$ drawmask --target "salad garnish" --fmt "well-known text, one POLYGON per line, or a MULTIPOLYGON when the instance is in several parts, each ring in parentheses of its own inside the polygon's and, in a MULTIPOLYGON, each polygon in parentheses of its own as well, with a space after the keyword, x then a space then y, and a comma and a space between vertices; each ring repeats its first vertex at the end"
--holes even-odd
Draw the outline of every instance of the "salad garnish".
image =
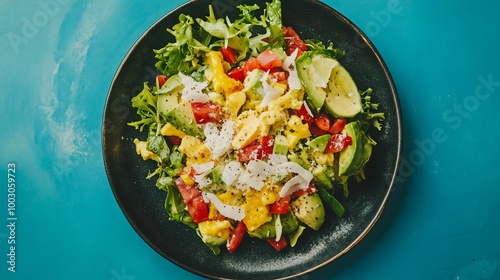
POLYGON ((344 52, 334 47, 330 41, 326 44, 313 38, 305 40, 290 26, 282 26, 281 1, 274 0, 262 8, 257 5, 238 5, 240 13, 237 19, 217 18, 212 7, 208 7, 208 16, 203 19, 180 14, 179 23, 166 30, 176 39, 162 48, 153 50, 157 60, 156 67, 160 72, 153 86, 145 82, 142 91, 130 100, 140 119, 128 124, 144 133, 144 139, 134 139, 136 152, 144 159, 156 162, 156 169, 149 172, 144 178, 156 180, 156 186, 166 193, 165 208, 170 220, 182 223, 194 229, 203 242, 217 255, 225 245, 229 252, 234 252, 245 237, 265 240, 278 251, 288 247, 294 247, 305 230, 319 230, 326 219, 342 218, 346 210, 339 201, 347 198, 349 183, 365 179, 364 170, 376 142, 368 135, 371 129, 383 129, 384 112, 378 112, 378 104, 372 102, 372 89, 360 91, 349 73, 340 62, 344 52))

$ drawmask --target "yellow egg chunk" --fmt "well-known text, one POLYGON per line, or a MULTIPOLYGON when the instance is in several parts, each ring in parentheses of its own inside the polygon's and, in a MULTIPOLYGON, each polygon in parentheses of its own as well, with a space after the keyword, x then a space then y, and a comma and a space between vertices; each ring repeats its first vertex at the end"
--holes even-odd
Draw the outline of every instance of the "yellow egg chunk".
POLYGON ((223 193, 217 195, 217 196, 222 203, 235 206, 240 206, 244 200, 241 191, 237 189, 233 188, 232 188, 227 191, 223 193))
POLYGON ((226 107, 231 118, 236 118, 240 109, 246 101, 246 94, 242 91, 237 91, 226 95, 226 103, 225 107, 226 107))
POLYGON ((245 197, 246 201, 242 206, 245 210, 245 217, 243 220, 247 227, 248 231, 253 231, 255 230, 265 223, 271 221, 272 217, 266 205, 262 201, 262 196, 260 192, 253 189, 248 189, 245 193, 245 197))
POLYGON ((301 118, 296 115, 292 115, 294 116, 291 116, 287 123, 287 125, 284 133, 288 141, 289 145, 289 150, 292 151, 300 140, 311 136, 308 125, 307 124, 303 124, 301 118))
POLYGON ((187 135, 183 137, 178 149, 187 156, 187 162, 189 166, 193 164, 198 163, 198 164, 207 162, 211 160, 211 153, 209 149, 205 145, 202 141, 193 136, 187 135))
POLYGON ((225 73, 222 54, 218 51, 212 51, 206 54, 205 62, 209 68, 207 73, 209 73, 207 78, 212 82, 213 88, 215 92, 224 94, 225 95, 243 89, 243 85, 241 82, 234 79, 230 77, 225 73))
POLYGON ((182 138, 187 135, 186 134, 186 133, 176 128, 176 127, 169 123, 167 123, 161 128, 160 133, 165 136, 176 136, 182 138))
POLYGON ((261 194, 261 200, 264 205, 268 205, 273 203, 279 200, 280 198, 279 194, 279 190, 282 188, 278 186, 270 183, 266 183, 266 184, 262 189, 260 192, 261 194))
POLYGON ((231 223, 227 220, 209 220, 202 222, 198 223, 198 225, 199 229, 202 234, 203 235, 207 235, 214 236, 225 239, 228 239, 231 232, 231 223))
POLYGON ((141 141, 137 138, 133 141, 136 147, 136 153, 141 156, 143 160, 150 160, 148 159, 154 160, 159 160, 158 155, 157 155, 147 149, 147 145, 146 141, 141 141))
POLYGON ((246 146, 252 142, 258 139, 259 133, 260 123, 254 111, 246 111, 240 115, 236 124, 238 131, 233 139, 231 144, 234 149, 238 150, 246 146))

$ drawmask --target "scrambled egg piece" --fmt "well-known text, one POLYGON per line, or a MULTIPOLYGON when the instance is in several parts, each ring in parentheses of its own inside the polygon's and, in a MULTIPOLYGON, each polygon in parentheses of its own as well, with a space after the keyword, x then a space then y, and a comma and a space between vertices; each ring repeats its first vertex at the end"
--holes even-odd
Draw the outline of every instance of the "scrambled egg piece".
POLYGON ((242 91, 237 91, 226 95, 226 103, 225 107, 226 107, 231 118, 235 119, 236 118, 241 107, 245 104, 246 100, 246 94, 242 91))
POLYGON ((303 124, 301 118, 296 115, 292 115, 294 116, 291 116, 287 123, 284 133, 288 141, 289 145, 289 150, 292 151, 300 140, 311 136, 308 125, 307 124, 303 124))
POLYGON ((269 182, 267 182, 265 186, 261 189, 260 194, 261 192, 261 200, 263 204, 268 205, 273 203, 279 200, 280 198, 279 193, 280 187, 269 182))
POLYGON ((158 161, 159 159, 158 155, 155 154, 147 149, 147 142, 145 141, 141 141, 137 138, 133 141, 136 147, 136 153, 141 156, 143 160, 149 160, 149 159, 158 161))
POLYGON ((207 162, 211 160, 211 153, 210 151, 201 140, 195 137, 190 135, 185 135, 187 136, 183 137, 181 143, 178 148, 180 152, 184 153, 187 156, 186 163, 187 166, 191 166, 193 164, 199 164, 207 162))
POLYGON ((199 223, 198 222, 198 226, 200 231, 203 235, 207 235, 214 236, 225 239, 229 239, 229 237, 231 233, 231 223, 227 220, 209 220, 199 223))
POLYGON ((240 114, 236 122, 237 129, 237 133, 233 139, 231 144, 234 149, 238 150, 246 146, 254 141, 258 139, 260 123, 258 118, 256 112, 252 110, 248 110, 240 114))
POLYGON ((160 133, 165 136, 177 136, 181 138, 182 138, 187 135, 186 133, 176 128, 176 127, 169 123, 167 123, 161 128, 160 133))
POLYGON ((233 92, 238 91, 243 89, 243 84, 239 81, 233 79, 226 74, 223 64, 223 59, 222 54, 218 51, 212 51, 206 54, 205 63, 209 67, 206 73, 208 80, 212 82, 213 89, 217 93, 223 94, 225 97, 229 94, 233 92))
POLYGON ((266 204, 262 202, 262 195, 260 192, 253 189, 249 189, 245 191, 245 202, 242 206, 245 211, 245 216, 243 220, 249 231, 253 231, 255 230, 265 223, 272 220, 272 216, 266 204))

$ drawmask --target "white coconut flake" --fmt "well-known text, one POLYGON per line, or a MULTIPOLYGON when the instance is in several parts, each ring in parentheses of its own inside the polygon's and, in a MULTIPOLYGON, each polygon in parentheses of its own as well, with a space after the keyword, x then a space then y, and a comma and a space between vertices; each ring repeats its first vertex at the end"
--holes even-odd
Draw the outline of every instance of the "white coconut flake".
POLYGON ((311 172, 305 169, 297 163, 295 162, 287 162, 279 165, 279 167, 285 168, 288 171, 292 173, 295 173, 302 177, 308 184, 313 178, 313 176, 311 172))
POLYGON ((263 95, 263 99, 259 105, 259 107, 263 108, 269 105, 269 103, 277 98, 281 95, 281 91, 278 89, 272 86, 268 81, 269 72, 265 72, 262 76, 260 80, 262 82, 263 90, 261 91, 261 95, 263 95))
POLYGON ((226 120, 223 124, 220 131, 214 123, 209 123, 205 124, 204 130, 205 138, 205 146, 210 150, 212 159, 215 160, 219 158, 225 154, 229 150, 231 146, 231 142, 233 138, 234 134, 235 123, 231 120, 226 120))
POLYGON ((294 52, 283 61, 283 69, 289 72, 288 81, 288 85, 290 90, 300 90, 301 88, 301 83, 297 73, 296 68, 295 60, 298 53, 298 48, 294 50, 294 52))
POLYGON ((197 174, 202 174, 208 172, 209 172, 215 167, 215 163, 211 161, 212 162, 208 162, 200 164, 193 164, 192 167, 196 173, 197 174))
POLYGON ((242 167, 240 163, 236 161, 232 161, 225 165, 225 166, 222 173, 222 181, 228 186, 232 186, 242 171, 242 167))
POLYGON ((205 89, 208 85, 208 81, 202 82, 198 82, 191 77, 183 74, 184 73, 178 72, 181 79, 181 83, 185 86, 184 87, 181 94, 181 98, 183 101, 200 102, 210 102, 208 94, 203 93, 203 89, 205 89))
POLYGON ((243 208, 236 206, 225 204, 221 201, 219 199, 215 194, 211 193, 204 193, 206 192, 202 193, 204 198, 212 203, 216 208, 219 212, 221 214, 226 217, 234 220, 241 221, 245 216, 245 211, 243 208))
POLYGON ((308 188, 309 184, 309 182, 305 180, 302 176, 298 175, 296 175, 286 182, 282 188, 279 193, 279 196, 282 197, 289 195, 299 190, 304 190, 308 188))

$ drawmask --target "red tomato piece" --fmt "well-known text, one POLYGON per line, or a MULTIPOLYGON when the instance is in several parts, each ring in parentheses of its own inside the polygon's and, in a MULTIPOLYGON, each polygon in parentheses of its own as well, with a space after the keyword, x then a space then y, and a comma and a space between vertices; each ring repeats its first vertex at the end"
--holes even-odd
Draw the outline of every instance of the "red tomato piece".
POLYGON ((261 150, 260 159, 264 159, 268 158, 268 156, 272 154, 274 149, 274 140, 272 137, 268 136, 263 136, 261 140, 261 150))
POLYGON ((160 88, 161 88, 168 79, 168 77, 164 75, 157 75, 158 84, 160 88))
POLYGON ((327 115, 323 114, 320 114, 316 116, 315 121, 316 126, 320 129, 326 132, 327 131, 330 129, 330 120, 327 115))
POLYGON ((342 132, 346 124, 347 120, 344 118, 337 118, 333 123, 330 129, 329 130, 330 133, 334 134, 342 132))
POLYGON ((317 189, 315 185, 314 184, 310 184, 308 188, 305 190, 299 190, 295 192, 292 194, 292 198, 296 198, 303 195, 307 194, 311 194, 317 192, 317 189))
POLYGON ((280 57, 269 49, 266 49, 266 50, 260 53, 256 58, 258 63, 261 68, 265 71, 272 69, 276 67, 281 67, 282 65, 282 61, 280 57))
POLYGON ((274 214, 287 214, 289 209, 291 197, 290 195, 283 197, 271 205, 271 207, 270 212, 274 214))
POLYGON ((342 151, 350 145, 352 144, 352 138, 348 135, 346 134, 339 133, 335 134, 332 134, 332 135, 325 149, 324 153, 334 153, 342 151))
POLYGON ((260 159, 262 153, 261 150, 261 145, 257 142, 255 142, 239 150, 238 151, 238 161, 241 162, 248 162, 248 161, 260 159))
POLYGON ((250 57, 243 65, 243 72, 246 78, 249 72, 253 71, 255 69, 261 69, 261 68, 257 60, 258 59, 254 57, 250 57))
POLYGON ((318 127, 315 123, 314 123, 309 126, 309 129, 311 133, 312 134, 318 136, 323 135, 328 131, 323 130, 319 128, 318 127))
POLYGON ((284 236, 280 236, 282 237, 277 241, 276 242, 275 238, 269 238, 265 240, 271 245, 272 247, 278 251, 280 251, 286 247, 287 247, 288 243, 285 237, 284 236))
POLYGON ((239 66, 228 71, 227 75, 230 77, 243 83, 245 78, 245 75, 243 67, 239 66))
POLYGON ((308 111, 305 104, 303 104, 299 110, 295 110, 295 114, 300 117, 303 121, 303 122, 308 124, 310 125, 314 122, 314 118, 308 111))
POLYGON ((166 136, 168 143, 172 145, 176 146, 180 145, 182 139, 180 137, 176 136, 166 136))
POLYGON ((195 223, 199 223, 208 220, 208 217, 209 213, 208 208, 202 196, 201 195, 196 197, 191 201, 187 204, 187 208, 190 215, 195 223))
POLYGON ((284 27, 283 29, 285 40, 286 47, 286 51, 287 55, 291 55, 296 49, 298 49, 297 58, 305 51, 309 50, 308 49, 307 45, 305 43, 295 31, 290 27, 284 27))
POLYGON ((222 47, 221 46, 220 51, 222 54, 225 61, 231 64, 233 64, 237 62, 238 53, 233 49, 230 47, 222 47))
POLYGON ((202 124, 210 122, 219 122, 222 116, 222 108, 219 106, 213 103, 209 102, 191 102, 191 105, 195 119, 198 124, 202 124))
POLYGON ((183 179, 179 177, 175 180, 175 184, 179 190, 185 204, 187 205, 195 198, 202 195, 201 191, 196 187, 188 186, 184 183, 183 179))
POLYGON ((226 245, 229 252, 233 252, 237 249, 241 242, 245 234, 247 228, 244 222, 243 221, 239 221, 236 227, 232 233, 226 245))
POLYGON ((179 190, 184 202, 186 205, 189 213, 195 223, 199 223, 208 220, 208 208, 202 196, 202 192, 197 187, 187 186, 180 177, 175 180, 175 184, 179 190))

